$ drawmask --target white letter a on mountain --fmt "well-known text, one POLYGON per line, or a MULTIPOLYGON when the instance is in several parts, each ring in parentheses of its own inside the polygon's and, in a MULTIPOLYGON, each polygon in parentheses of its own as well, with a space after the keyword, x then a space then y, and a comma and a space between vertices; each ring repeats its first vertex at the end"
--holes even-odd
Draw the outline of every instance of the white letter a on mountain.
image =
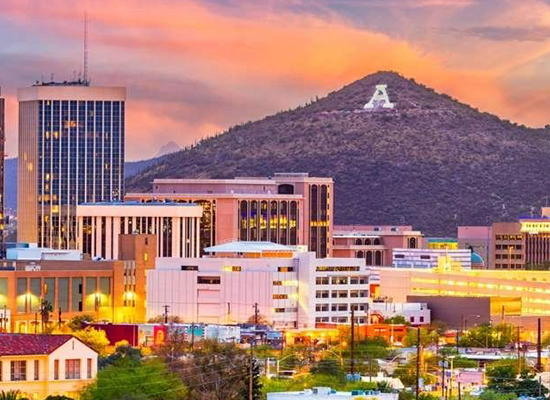
POLYGON ((376 90, 369 102, 365 104, 364 109, 375 109, 375 104, 377 108, 381 106, 382 108, 389 109, 394 109, 394 104, 390 102, 387 92, 387 84, 380 84, 376 86, 376 90))

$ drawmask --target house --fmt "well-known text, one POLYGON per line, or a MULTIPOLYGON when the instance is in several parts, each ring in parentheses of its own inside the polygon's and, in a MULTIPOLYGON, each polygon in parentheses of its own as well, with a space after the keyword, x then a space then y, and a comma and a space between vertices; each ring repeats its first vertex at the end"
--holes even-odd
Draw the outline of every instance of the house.
POLYGON ((350 392, 339 392, 328 387, 314 387, 314 388, 296 392, 275 392, 267 394, 267 400, 292 400, 296 399, 303 400, 361 400, 365 399, 376 400, 398 400, 398 393, 383 393, 371 391, 362 391, 358 390, 350 392))
POLYGON ((64 395, 75 398, 80 390, 94 379, 97 373, 97 352, 92 349, 78 339, 71 335, 21 334, 5 334, 0 334, 0 389, 5 391, 18 390, 29 399, 40 400, 50 395, 64 395))

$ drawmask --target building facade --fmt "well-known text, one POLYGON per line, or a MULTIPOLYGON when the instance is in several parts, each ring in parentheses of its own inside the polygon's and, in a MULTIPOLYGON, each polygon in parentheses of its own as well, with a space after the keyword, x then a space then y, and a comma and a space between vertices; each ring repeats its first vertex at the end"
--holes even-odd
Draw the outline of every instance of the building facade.
POLYGON ((470 249, 453 249, 449 250, 445 249, 393 249, 393 267, 398 268, 423 268, 427 269, 436 268, 441 261, 442 260, 448 258, 450 262, 463 269, 470 269, 472 264, 472 253, 470 249))
POLYGON ((4 239, 5 210, 4 172, 5 170, 4 162, 5 158, 5 101, 2 97, 1 90, 0 86, 0 258, 5 254, 4 239))
POLYGON ((295 252, 288 247, 267 242, 233 242, 205 249, 211 256, 199 258, 159 258, 155 269, 147 272, 147 317, 152 318, 163 314, 165 305, 169 305, 171 314, 180 316, 185 322, 226 323, 247 322, 254 313, 254 305, 258 306, 258 312, 278 328, 310 328, 325 322, 345 324, 350 322, 350 309, 355 308, 358 323, 366 323, 369 298, 368 270, 363 259, 341 258, 317 258, 313 252, 295 252))
POLYGON ((157 179, 153 181, 153 193, 128 193, 125 198, 130 201, 153 202, 157 201, 172 202, 195 203, 203 207, 200 232, 201 252, 207 247, 232 241, 268 241, 284 245, 305 245, 321 258, 332 256, 332 235, 334 204, 334 186, 331 178, 319 178, 300 173, 279 173, 270 178, 262 177, 258 178, 238 177, 234 179, 157 179))
POLYGON ((390 226, 368 225, 351 225, 349 226, 335 226, 333 240, 334 245, 333 253, 334 257, 364 258, 367 266, 391 266, 393 258, 393 250, 396 248, 421 248, 423 239, 421 232, 413 230, 412 226, 390 226))
POLYGON ((18 204, 18 242, 38 243, 39 247, 49 247, 57 249, 77 249, 76 205, 88 202, 121 201, 124 193, 124 149, 126 88, 91 87, 81 83, 41 84, 18 90, 19 109, 19 129, 18 204))
POLYGON ((155 237, 151 235, 120 235, 121 259, 115 261, 65 260, 28 260, 4 261, 0 267, 0 331, 27 333, 41 333, 47 326, 58 327, 75 316, 86 314, 93 314, 97 320, 113 322, 145 322, 145 289, 146 269, 153 268, 156 255, 155 237), (47 323, 43 323, 40 317, 41 304, 45 299, 53 308, 47 323))
POLYGON ((31 399, 42 400, 49 396, 63 395, 77 398, 80 391, 94 380, 97 374, 97 365, 98 353, 71 335, 50 335, 4 334, 0 333, 0 389, 6 392, 17 391, 22 395, 31 399))
POLYGON ((492 226, 459 226, 457 232, 459 247, 465 249, 471 248, 474 252, 482 257, 485 263, 485 268, 489 268, 491 263, 491 248, 493 236, 492 233, 492 226))
POLYGON ((84 255, 96 259, 119 259, 119 234, 141 234, 154 235, 157 253, 159 257, 195 257, 199 256, 200 236, 200 221, 203 211, 199 205, 193 204, 182 204, 122 202, 118 203, 100 203, 79 205, 76 209, 78 231, 77 246, 84 255))

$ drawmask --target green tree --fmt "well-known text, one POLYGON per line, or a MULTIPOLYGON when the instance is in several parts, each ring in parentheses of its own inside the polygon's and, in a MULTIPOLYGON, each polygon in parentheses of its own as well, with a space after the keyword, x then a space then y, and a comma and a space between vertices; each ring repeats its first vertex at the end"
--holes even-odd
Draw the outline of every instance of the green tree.
MULTIPOLYGON (((158 315, 155 317, 151 318, 146 322, 151 323, 164 323, 165 321, 165 316, 163 315, 158 315)), ((175 324, 183 323, 183 321, 179 316, 175 315, 169 315, 168 318, 168 322, 171 323, 177 323, 175 324)))
MULTIPOLYGON (((260 377, 260 370, 259 366, 256 361, 257 360, 252 360, 252 399, 257 400, 261 399, 262 391, 262 383, 260 377)), ((245 376, 248 374, 245 384, 242 385, 241 393, 242 399, 250 399, 250 360, 248 364, 245 368, 245 376)))
POLYGON ((23 400, 23 398, 19 390, 12 390, 10 391, 1 391, 0 394, 0 400, 23 400))
POLYGON ((74 317, 68 322, 66 326, 74 332, 76 332, 85 328, 85 324, 88 323, 92 323, 96 321, 95 317, 93 315, 89 314, 83 314, 74 317))
POLYGON ((479 400, 513 400, 517 399, 517 395, 514 393, 499 393, 492 390, 485 390, 478 396, 479 400))
MULTIPOLYGON (((426 347, 437 343, 439 339, 439 336, 436 330, 430 331, 425 328, 420 328, 420 341, 422 346, 426 347)), ((403 344, 407 347, 412 347, 416 346, 417 342, 417 329, 408 329, 407 333, 404 339, 403 344)))
POLYGON ((389 324, 407 324, 406 318, 400 315, 398 315, 390 318, 386 318, 384 321, 384 323, 389 324))
POLYGON ((125 344, 116 347, 115 352, 105 357, 100 357, 98 361, 99 368, 102 369, 110 365, 116 364, 122 360, 129 359, 133 363, 139 363, 142 358, 142 354, 140 349, 125 344))
POLYGON ((339 361, 333 358, 324 358, 312 366, 310 370, 311 374, 318 375, 318 374, 338 377, 342 377, 344 374, 344 372, 339 361))
POLYGON ((104 331, 91 328, 87 328, 82 330, 75 331, 73 335, 97 352, 101 356, 105 356, 108 347, 110 343, 106 336, 104 331))
POLYGON ((187 390, 179 378, 168 370, 165 364, 158 360, 151 360, 144 362, 135 362, 126 358, 99 371, 95 382, 85 388, 81 396, 81 400, 118 400, 122 399, 133 400, 181 400, 186 399, 187 390))
POLYGON ((493 362, 486 369, 486 375, 488 379, 488 389, 498 393, 514 393, 518 396, 537 396, 540 391, 544 396, 548 391, 545 386, 539 387, 539 382, 534 379, 534 375, 528 369, 523 361, 520 366, 520 375, 517 374, 517 360, 513 359, 506 359, 493 362))
POLYGON ((47 397, 43 400, 75 400, 71 398, 63 395, 51 395, 47 397))
POLYGON ((488 324, 483 324, 481 325, 470 329, 459 338, 459 345, 462 347, 478 347, 503 348, 509 344, 517 340, 517 332, 511 324, 499 324, 495 326, 488 324))
POLYGON ((47 300, 43 299, 40 304, 40 311, 42 327, 42 332, 46 332, 47 327, 48 329, 49 323, 50 313, 53 312, 53 305, 47 300))

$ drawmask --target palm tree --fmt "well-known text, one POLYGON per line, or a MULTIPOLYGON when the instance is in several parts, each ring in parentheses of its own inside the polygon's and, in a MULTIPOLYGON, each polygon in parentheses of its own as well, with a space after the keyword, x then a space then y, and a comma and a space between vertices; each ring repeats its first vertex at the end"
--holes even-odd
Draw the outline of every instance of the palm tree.
POLYGON ((44 332, 46 327, 48 326, 50 313, 53 312, 53 305, 47 300, 43 299, 41 302, 40 306, 40 310, 42 325, 42 332, 44 332))
POLYGON ((10 390, 12 391, 1 391, 0 394, 0 400, 19 400, 20 398, 20 391, 10 390))

